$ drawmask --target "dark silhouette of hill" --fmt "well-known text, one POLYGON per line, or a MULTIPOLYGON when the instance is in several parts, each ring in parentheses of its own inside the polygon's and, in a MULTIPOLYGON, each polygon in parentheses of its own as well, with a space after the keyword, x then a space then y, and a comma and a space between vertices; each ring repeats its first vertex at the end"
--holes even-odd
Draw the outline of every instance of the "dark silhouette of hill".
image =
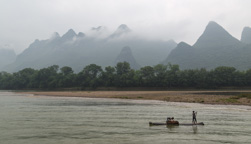
POLYGON ((119 62, 128 62, 130 64, 131 68, 135 69, 139 69, 140 67, 140 66, 136 61, 133 55, 132 51, 130 47, 127 46, 123 48, 120 53, 116 59, 114 64, 117 64, 119 62))
POLYGON ((222 27, 215 22, 209 22, 206 28, 203 33, 196 42, 193 46, 188 45, 183 42, 178 44, 176 48, 172 50, 166 59, 163 63, 165 64, 169 63, 181 65, 180 66, 181 69, 187 69, 202 68, 211 69, 215 68, 219 66, 227 66, 234 67, 241 70, 245 70, 251 68, 251 46, 248 41, 250 34, 248 28, 244 29, 242 36, 242 42, 232 36, 222 27))
POLYGON ((242 32, 241 38, 241 42, 248 44, 251 44, 251 28, 249 27, 244 27, 243 31, 242 32))

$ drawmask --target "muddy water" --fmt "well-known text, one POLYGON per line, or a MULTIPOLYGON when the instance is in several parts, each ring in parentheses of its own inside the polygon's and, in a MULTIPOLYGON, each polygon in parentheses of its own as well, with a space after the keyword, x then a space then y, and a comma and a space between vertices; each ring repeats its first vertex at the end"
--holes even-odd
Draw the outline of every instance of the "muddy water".
POLYGON ((114 99, 103 99, 55 97, 35 97, 28 95, 21 95, 9 92, 0 92, 0 143, 3 144, 85 144, 146 144, 187 143, 192 144, 238 143, 251 144, 251 106, 235 106, 213 105, 194 104, 182 103, 171 103, 156 101, 122 100, 114 99), (199 122, 203 121, 206 126, 179 126, 169 127, 161 126, 149 127, 148 122, 164 122, 167 116, 175 117, 181 123, 190 123, 192 120, 192 110, 198 111, 197 119, 199 122))

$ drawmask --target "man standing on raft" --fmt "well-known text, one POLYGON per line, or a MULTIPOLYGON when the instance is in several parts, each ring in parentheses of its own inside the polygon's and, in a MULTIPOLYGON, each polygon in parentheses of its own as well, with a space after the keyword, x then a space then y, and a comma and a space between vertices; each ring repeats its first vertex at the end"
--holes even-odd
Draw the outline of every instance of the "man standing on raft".
POLYGON ((192 115, 193 117, 192 122, 193 124, 197 124, 197 118, 196 120, 197 112, 193 111, 192 115))

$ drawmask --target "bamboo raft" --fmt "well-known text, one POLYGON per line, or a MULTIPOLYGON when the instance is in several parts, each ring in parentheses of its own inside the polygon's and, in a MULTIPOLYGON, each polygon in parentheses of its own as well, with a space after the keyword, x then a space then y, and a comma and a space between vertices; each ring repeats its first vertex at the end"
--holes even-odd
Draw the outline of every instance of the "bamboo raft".
POLYGON ((178 121, 174 121, 174 122, 161 123, 149 122, 149 126, 154 126, 165 125, 170 126, 168 125, 173 126, 187 126, 200 125, 204 125, 204 123, 202 122, 194 124, 192 123, 179 123, 178 121))

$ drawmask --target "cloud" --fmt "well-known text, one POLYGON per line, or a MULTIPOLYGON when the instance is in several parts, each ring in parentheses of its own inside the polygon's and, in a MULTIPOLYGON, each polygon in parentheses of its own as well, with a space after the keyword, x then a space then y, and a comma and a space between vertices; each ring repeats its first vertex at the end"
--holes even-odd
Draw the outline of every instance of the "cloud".
POLYGON ((208 22, 212 20, 215 21, 221 25, 235 37, 240 38, 241 31, 244 26, 251 26, 250 0, 243 0, 239 1, 235 0, 180 0, 126 0, 27 0, 23 1, 17 0, 2 0, 0 7, 1 26, 0 27, 0 45, 11 44, 17 53, 19 53, 26 48, 36 39, 48 39, 51 33, 56 31, 61 34, 71 28, 76 31, 80 31, 92 35, 89 30, 93 27, 101 25, 102 26, 106 26, 109 32, 113 32, 120 24, 127 24, 136 34, 152 39, 162 39, 164 40, 173 39, 178 42, 183 41, 193 44, 202 33, 208 22))
POLYGON ((106 26, 96 26, 98 27, 93 27, 89 29, 86 33, 86 34, 88 37, 92 37, 96 38, 103 39, 109 36, 110 33, 106 26))

